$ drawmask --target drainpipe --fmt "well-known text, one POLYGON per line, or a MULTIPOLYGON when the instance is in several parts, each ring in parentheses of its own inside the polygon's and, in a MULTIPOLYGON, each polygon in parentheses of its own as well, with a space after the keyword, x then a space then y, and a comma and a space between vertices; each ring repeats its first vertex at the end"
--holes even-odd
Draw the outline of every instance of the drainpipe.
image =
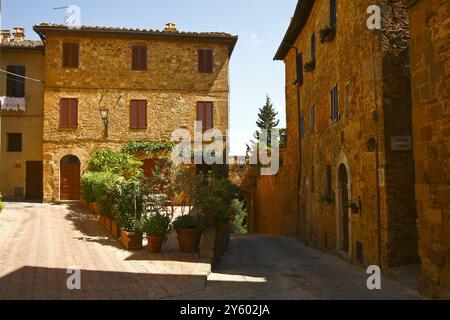
POLYGON ((375 148, 376 182, 376 201, 377 221, 377 225, 378 257, 378 265, 382 270, 382 250, 381 227, 381 193, 380 188, 379 169, 380 165, 379 152, 379 145, 380 141, 379 136, 378 127, 377 123, 379 119, 379 110, 377 93, 376 84, 376 72, 375 49, 375 31, 372 34, 372 53, 373 75, 374 104, 375 108, 373 119, 376 124, 376 138, 375 136, 376 144, 375 148))
MULTIPOLYGON (((298 211, 297 230, 297 237, 299 234, 299 227, 301 212, 301 198, 300 194, 302 178, 302 155, 301 148, 302 144, 301 131, 301 116, 300 89, 300 85, 298 82, 293 85, 296 85, 297 97, 298 122, 298 140, 299 152, 298 150, 299 164, 298 182, 297 195, 298 211)), ((299 52, 299 51, 297 47, 292 47, 295 49, 296 53, 296 58, 299 52)))

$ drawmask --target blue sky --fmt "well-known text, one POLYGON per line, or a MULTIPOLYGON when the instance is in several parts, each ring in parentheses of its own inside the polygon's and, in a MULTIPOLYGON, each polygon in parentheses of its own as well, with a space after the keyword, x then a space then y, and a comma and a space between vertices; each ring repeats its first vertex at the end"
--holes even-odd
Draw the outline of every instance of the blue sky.
POLYGON ((284 70, 283 62, 273 62, 273 57, 286 31, 298 0, 171 0, 167 1, 153 0, 41 0, 1 0, 3 4, 2 9, 2 27, 11 29, 16 26, 25 27, 27 39, 38 38, 32 29, 33 25, 43 22, 64 23, 65 10, 53 10, 53 8, 75 4, 82 9, 82 25, 114 26, 135 28, 162 29, 167 22, 175 22, 180 31, 220 31, 239 35, 239 40, 232 58, 230 68, 231 98, 231 154, 245 154, 245 144, 251 137, 255 127, 258 110, 265 102, 265 97, 268 93, 273 100, 281 121, 280 127, 285 125, 284 70))

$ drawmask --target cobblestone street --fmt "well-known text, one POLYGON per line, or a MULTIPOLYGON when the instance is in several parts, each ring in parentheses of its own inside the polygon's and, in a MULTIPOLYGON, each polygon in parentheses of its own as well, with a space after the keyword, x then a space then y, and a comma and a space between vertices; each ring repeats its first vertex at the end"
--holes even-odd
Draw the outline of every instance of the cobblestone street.
POLYGON ((120 244, 98 226, 96 217, 74 205, 55 206, 38 204, 8 203, 6 208, 0 215, 0 299, 158 299, 203 290, 209 265, 198 263, 195 256, 176 253, 176 239, 170 238, 165 254, 160 255, 147 255, 146 251, 129 252, 123 249, 120 244), (66 269, 75 266, 81 269, 81 290, 68 291, 66 283, 69 276, 66 269))

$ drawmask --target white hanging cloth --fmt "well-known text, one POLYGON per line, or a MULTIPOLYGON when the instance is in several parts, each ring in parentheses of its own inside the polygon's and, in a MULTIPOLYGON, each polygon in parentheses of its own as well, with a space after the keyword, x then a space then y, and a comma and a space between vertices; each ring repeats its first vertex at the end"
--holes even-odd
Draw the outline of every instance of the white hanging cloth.
POLYGON ((0 110, 5 111, 21 111, 25 112, 26 110, 26 102, 25 98, 7 97, 0 97, 0 110))

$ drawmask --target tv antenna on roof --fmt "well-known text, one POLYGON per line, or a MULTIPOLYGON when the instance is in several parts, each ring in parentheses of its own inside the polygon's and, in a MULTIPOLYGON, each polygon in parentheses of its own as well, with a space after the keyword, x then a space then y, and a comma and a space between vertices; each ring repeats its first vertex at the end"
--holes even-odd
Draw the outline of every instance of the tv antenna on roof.
POLYGON ((68 27, 70 29, 77 29, 81 28, 81 10, 79 6, 75 5, 69 5, 71 6, 60 7, 56 7, 52 9, 55 10, 60 10, 64 9, 66 10, 65 23, 68 27))

